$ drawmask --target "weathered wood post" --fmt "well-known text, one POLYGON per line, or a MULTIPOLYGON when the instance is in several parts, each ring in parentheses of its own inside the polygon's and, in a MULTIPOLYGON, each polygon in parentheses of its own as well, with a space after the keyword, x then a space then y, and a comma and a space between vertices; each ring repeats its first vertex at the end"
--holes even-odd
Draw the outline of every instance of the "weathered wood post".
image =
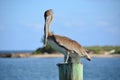
POLYGON ((83 80, 83 64, 81 63, 60 63, 58 64, 59 74, 59 80, 83 80))

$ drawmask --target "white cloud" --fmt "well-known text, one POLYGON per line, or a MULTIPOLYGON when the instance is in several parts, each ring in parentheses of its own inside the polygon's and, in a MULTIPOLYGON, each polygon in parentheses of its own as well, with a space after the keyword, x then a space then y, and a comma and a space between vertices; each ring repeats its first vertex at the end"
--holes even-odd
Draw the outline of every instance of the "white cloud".
POLYGON ((36 24, 38 23, 34 24, 26 24, 26 26, 31 28, 40 29, 43 27, 41 24, 36 24))
POLYGON ((0 31, 4 31, 5 30, 5 26, 1 25, 0 26, 0 31))
POLYGON ((64 24, 65 26, 70 27, 80 27, 84 24, 80 21, 76 22, 70 21, 66 21, 64 24))
POLYGON ((18 23, 19 25, 27 27, 38 30, 43 29, 44 25, 40 23, 30 22, 18 21, 17 25, 18 23))
POLYGON ((43 25, 39 23, 35 23, 27 22, 26 23, 22 21, 20 21, 17 23, 21 26, 27 27, 35 30, 39 30, 43 29, 43 25))
POLYGON ((106 21, 97 21, 96 24, 100 26, 108 26, 110 24, 106 21))
POLYGON ((111 27, 107 30, 111 33, 114 34, 118 34, 120 37, 120 30, 119 32, 120 28, 120 27, 116 26, 112 26, 114 27, 111 27))

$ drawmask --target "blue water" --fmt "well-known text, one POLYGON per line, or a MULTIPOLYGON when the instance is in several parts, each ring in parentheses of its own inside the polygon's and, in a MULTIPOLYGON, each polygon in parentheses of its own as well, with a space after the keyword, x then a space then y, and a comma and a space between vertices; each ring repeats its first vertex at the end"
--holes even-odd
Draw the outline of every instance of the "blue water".
MULTIPOLYGON (((62 62, 63 62, 63 58, 0 58, 0 80, 59 80, 58 75, 58 67, 56 65, 57 63, 62 62)), ((120 58, 93 58, 91 62, 89 62, 84 59, 82 61, 84 65, 84 80, 120 80, 120 58)))

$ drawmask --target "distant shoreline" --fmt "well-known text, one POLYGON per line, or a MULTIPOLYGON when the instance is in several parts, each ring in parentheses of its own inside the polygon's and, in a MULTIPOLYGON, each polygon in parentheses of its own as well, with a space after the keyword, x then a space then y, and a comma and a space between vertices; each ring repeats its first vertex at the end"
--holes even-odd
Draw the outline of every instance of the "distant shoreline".
MULTIPOLYGON (((64 55, 62 54, 36 54, 29 56, 31 57, 38 58, 36 57, 40 58, 43 58, 48 57, 49 58, 60 57, 64 57, 64 55)), ((106 57, 107 58, 116 57, 120 57, 120 54, 114 54, 110 55, 100 54, 90 54, 91 57, 97 57, 101 58, 99 57, 103 58, 106 57)))
POLYGON ((120 54, 90 54, 91 57, 96 57, 107 58, 116 57, 120 57, 120 54))
MULTIPOLYGON (((18 54, 13 53, 11 54, 0 54, 0 58, 53 58, 60 57, 64 57, 64 55, 60 53, 56 53, 48 54, 47 53, 43 54, 38 54, 24 53, 16 53, 18 54)), ((116 57, 120 57, 120 54, 88 54, 92 57, 98 57, 101 58, 99 57, 104 58, 106 57, 107 58, 116 57)))

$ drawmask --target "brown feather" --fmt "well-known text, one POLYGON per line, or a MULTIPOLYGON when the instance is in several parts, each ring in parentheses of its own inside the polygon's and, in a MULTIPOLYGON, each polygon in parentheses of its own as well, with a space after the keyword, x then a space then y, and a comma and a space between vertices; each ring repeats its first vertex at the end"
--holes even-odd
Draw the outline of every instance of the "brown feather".
POLYGON ((86 56, 87 54, 86 50, 78 43, 77 42, 73 40, 68 38, 68 37, 56 35, 50 35, 48 35, 53 37, 51 38, 55 38, 54 39, 59 45, 64 47, 65 48, 70 51, 74 51, 76 53, 80 55, 86 56))

